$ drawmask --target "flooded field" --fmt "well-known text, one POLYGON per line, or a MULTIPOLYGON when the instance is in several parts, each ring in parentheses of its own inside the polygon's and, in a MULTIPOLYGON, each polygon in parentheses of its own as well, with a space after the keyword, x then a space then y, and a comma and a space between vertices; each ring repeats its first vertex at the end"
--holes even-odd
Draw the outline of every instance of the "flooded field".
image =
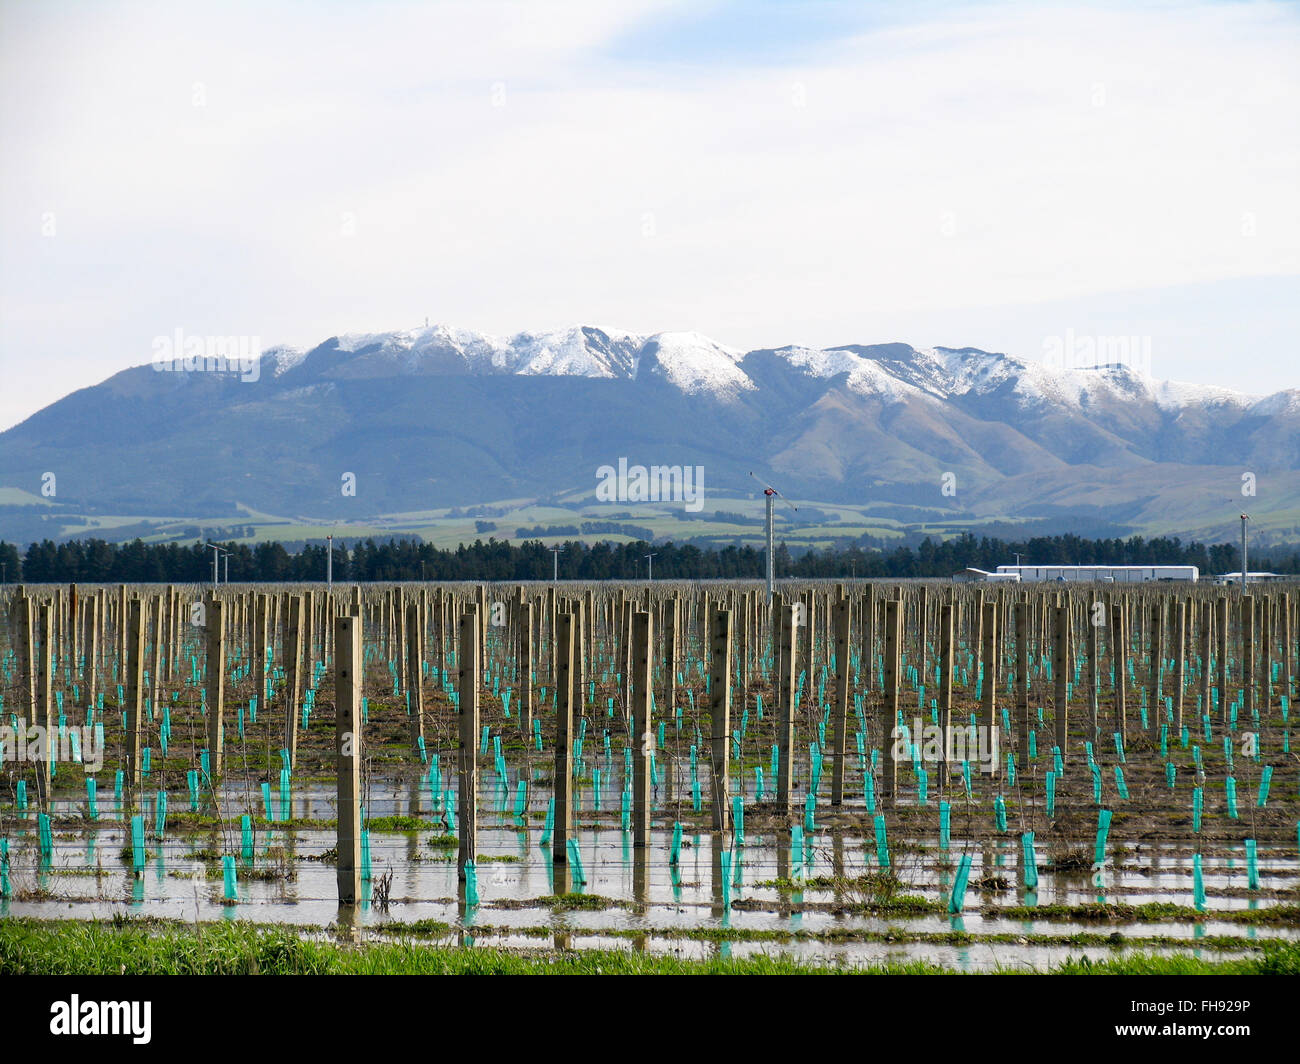
MULTIPOLYGON (((1054 966, 1068 957, 1110 958, 1132 949, 1230 959, 1300 935, 1299 773, 1289 743, 1290 654, 1270 650, 1266 696, 1198 714, 1210 660, 1170 661, 1164 690, 1181 681, 1188 706, 1146 728, 1149 655, 1134 654, 1129 722, 1099 693, 1095 728, 1086 701, 1089 639, 1067 645, 1073 706, 1059 747, 1049 642, 1034 654, 1028 713, 1010 683, 1000 683, 993 722, 1015 723, 993 757, 927 760, 915 735, 945 719, 974 736, 988 717, 977 631, 931 632, 939 617, 912 586, 899 601, 917 611, 910 644, 900 648, 899 732, 881 741, 888 645, 876 632, 847 646, 815 625, 802 654, 786 634, 788 667, 774 660, 755 592, 715 592, 711 618, 735 595, 736 616, 755 618, 719 673, 697 633, 710 620, 690 591, 664 590, 655 607, 682 611, 668 624, 682 644, 658 644, 648 743, 637 741, 616 598, 585 597, 595 616, 584 688, 569 687, 573 722, 564 721, 549 654, 551 624, 510 609, 501 627, 484 626, 472 757, 474 824, 466 823, 457 737, 464 686, 452 631, 463 601, 415 597, 410 617, 427 641, 412 659, 392 590, 346 596, 367 617, 358 809, 361 890, 356 905, 341 905, 339 762, 325 596, 292 612, 323 608, 294 682, 272 632, 301 647, 302 630, 270 623, 278 595, 247 596, 250 611, 267 610, 261 650, 255 623, 249 653, 237 609, 227 632, 221 774, 214 772, 205 633, 167 624, 164 598, 155 615, 161 678, 141 682, 139 782, 132 785, 129 659, 59 658, 51 636, 50 698, 61 724, 104 732, 101 765, 88 764, 96 740, 87 729, 79 763, 55 762, 51 780, 7 746, 0 793, 1 917, 283 924, 310 936, 354 942, 414 940, 473 948, 620 949, 693 958, 779 955, 832 964, 925 959, 961 971, 1054 966), (728 759, 725 826, 715 828, 714 758, 728 759), (727 729, 715 737, 710 696, 720 681, 731 686, 727 729), (648 834, 637 846, 637 760, 643 758, 648 834), (557 772, 568 778, 571 825, 557 816, 557 772), (95 668, 93 704, 83 707, 89 668, 95 668), (465 868, 461 840, 469 830, 475 847, 465 868), (518 676, 532 671, 530 706, 518 676), (776 792, 788 764, 788 797, 776 792), (414 690, 425 712, 407 711, 414 690), (936 662, 953 663, 946 685, 936 662)), ((3 712, 10 719, 24 689, 21 628, 11 624, 3 712)), ((949 588, 931 593, 949 610, 963 600, 949 588)), ((493 603, 489 588, 464 598, 493 603)))

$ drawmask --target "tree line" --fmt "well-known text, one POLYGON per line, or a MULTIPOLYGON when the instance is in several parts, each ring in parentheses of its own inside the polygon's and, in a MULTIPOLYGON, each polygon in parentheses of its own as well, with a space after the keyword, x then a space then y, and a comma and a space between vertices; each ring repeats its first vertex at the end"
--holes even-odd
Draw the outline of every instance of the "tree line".
MULTIPOLYGON (((1197 565, 1204 576, 1240 569, 1239 548, 1229 543, 1209 545, 1172 538, 1087 539, 1070 535, 1042 536, 1014 542, 965 534, 946 540, 931 538, 882 550, 853 546, 817 550, 778 546, 773 560, 778 578, 946 578, 968 567, 991 570, 1020 556, 1024 564, 1135 565, 1197 565)), ((516 544, 491 538, 444 549, 406 537, 379 543, 369 538, 351 542, 334 540, 332 578, 340 582, 399 581, 507 581, 550 580, 556 563, 551 547, 537 539, 516 544)), ((89 538, 55 544, 49 540, 31 544, 25 552, 0 540, 0 579, 10 583, 165 583, 210 582, 213 577, 213 551, 202 544, 146 543, 139 539, 119 544, 89 538)), ((561 580, 645 579, 648 568, 647 555, 652 554, 655 579, 763 578, 765 571, 764 551, 752 546, 634 542, 626 543, 569 541, 559 544, 558 571, 561 580)), ((270 541, 254 544, 224 542, 219 576, 232 582, 285 582, 324 581, 327 569, 327 547, 322 541, 287 545, 270 541)), ((1300 573, 1300 551, 1251 551, 1252 566, 1287 574, 1300 573)))

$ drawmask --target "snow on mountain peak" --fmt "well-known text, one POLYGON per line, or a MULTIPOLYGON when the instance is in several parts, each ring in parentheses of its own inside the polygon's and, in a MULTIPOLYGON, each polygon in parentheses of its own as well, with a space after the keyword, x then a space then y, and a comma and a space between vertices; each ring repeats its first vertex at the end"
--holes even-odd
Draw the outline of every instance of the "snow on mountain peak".
POLYGON ((741 391, 754 390, 756 386, 739 366, 742 353, 718 343, 696 332, 664 332, 650 337, 641 348, 643 352, 652 351, 665 378, 687 394, 709 393, 719 397, 731 397, 741 391))

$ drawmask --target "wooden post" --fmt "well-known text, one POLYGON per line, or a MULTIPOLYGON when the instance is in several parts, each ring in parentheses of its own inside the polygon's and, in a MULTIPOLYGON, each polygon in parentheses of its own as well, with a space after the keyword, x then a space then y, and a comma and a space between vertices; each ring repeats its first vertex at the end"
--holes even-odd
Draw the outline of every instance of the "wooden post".
POLYGON ((664 661, 665 711, 670 721, 676 718, 678 635, 678 622, 680 611, 679 598, 674 594, 666 600, 664 611, 665 628, 663 637, 664 651, 664 661))
POLYGON ((297 764, 296 752, 303 685, 303 597, 291 594, 287 613, 282 655, 282 662, 286 677, 284 717, 284 744, 289 753, 291 767, 297 764))
POLYGON ((567 845, 572 831, 572 787, 573 677, 576 634, 573 615, 567 613, 558 615, 556 622, 552 650, 556 671, 557 717, 555 749, 554 792, 555 811, 552 838, 553 864, 568 865, 567 845))
POLYGON ((520 604, 518 632, 520 706, 519 712, 521 728, 526 744, 531 741, 532 723, 534 711, 533 660, 533 637, 534 609, 532 601, 525 601, 520 604))
POLYGON ((940 791, 946 787, 948 772, 948 753, 951 741, 952 723, 954 629, 953 604, 940 604, 939 615, 939 651, 940 659, 939 714, 941 734, 941 750, 937 773, 940 791))
POLYGON ((38 618, 37 667, 36 671, 37 721, 44 729, 46 740, 45 759, 42 767, 44 777, 43 784, 37 786, 43 803, 48 809, 52 800, 52 773, 49 766, 58 756, 58 737, 57 720, 54 709, 55 702, 53 693, 54 657, 54 624, 53 605, 48 602, 42 602, 37 606, 38 618))
POLYGON ((1123 738, 1127 740, 1127 701, 1126 652, 1125 616, 1122 601, 1117 601, 1112 606, 1110 648, 1114 679, 1115 717, 1114 726, 1123 738))
POLYGON ((1070 610, 1068 605, 1057 605, 1052 608, 1054 645, 1053 673, 1055 690, 1054 697, 1054 718, 1055 740, 1063 762, 1070 760, 1067 746, 1068 724, 1069 658, 1069 648, 1071 636, 1070 610))
POLYGON ((999 660, 1000 652, 998 616, 998 605, 995 601, 983 604, 981 659, 983 667, 983 685, 981 691, 981 717, 989 727, 999 726, 996 717, 996 701, 999 676, 999 660))
POLYGON ((1174 720, 1170 731, 1176 735, 1181 732, 1182 724, 1184 695, 1188 605, 1186 600, 1180 600, 1175 604, 1174 624, 1175 677, 1174 709, 1174 720))
POLYGON ((465 862, 476 860, 477 799, 477 748, 479 729, 480 654, 482 635, 476 603, 466 604, 460 623, 458 690, 459 694, 458 716, 459 728, 459 837, 458 874, 460 879, 465 879, 465 862))
POLYGON ((1213 604, 1208 600, 1200 602, 1199 619, 1199 640, 1201 663, 1200 690, 1201 713, 1208 716, 1211 712, 1212 664, 1212 628, 1213 604))
POLYGON ((788 814, 791 805, 793 782, 794 709, 796 687, 796 650, 797 628, 795 624, 797 603, 780 606, 780 661, 777 734, 778 756, 777 801, 782 815, 788 814))
POLYGON ((360 779, 361 749, 362 632, 360 618, 344 615, 334 619, 334 649, 336 725, 337 785, 337 882, 339 905, 354 906, 361 898, 361 828, 360 817, 361 783, 360 779))
POLYGON ((145 617, 143 601, 139 597, 129 599, 126 642, 127 656, 125 663, 126 677, 126 744, 124 764, 124 777, 133 794, 138 792, 142 777, 142 720, 144 713, 145 684, 144 678, 145 640, 145 617))
MULTIPOLYGON (((1228 685, 1229 681, 1228 658, 1229 632, 1229 599, 1225 596, 1218 599, 1217 631, 1218 639, 1218 665, 1219 681, 1218 685, 1222 722, 1226 726, 1230 718, 1228 685)), ((1206 712, 1210 712, 1210 707, 1206 706, 1206 712)))
POLYGON ((711 662, 711 765, 712 787, 712 827, 714 831, 724 831, 730 828, 729 753, 728 747, 731 741, 731 671, 733 632, 733 615, 731 611, 717 610, 713 616, 711 662))
POLYGON ((153 619, 152 632, 152 641, 149 645, 149 675, 148 696, 149 704, 157 714, 161 695, 161 671, 164 625, 164 600, 162 595, 150 595, 150 611, 153 619))
POLYGON ((1256 651, 1255 596, 1248 594, 1241 597, 1240 608, 1241 642, 1242 646, 1241 663, 1241 682, 1244 693, 1244 702, 1243 707, 1245 718, 1249 721, 1256 702, 1256 671, 1255 667, 1256 651))
POLYGON ((86 603, 87 618, 84 660, 82 676, 84 686, 83 697, 87 706, 97 705, 97 662, 102 644, 100 640, 101 609, 100 596, 92 595, 86 603))
POLYGON ((655 740, 650 712, 651 690, 650 649, 653 643, 653 636, 651 615, 648 611, 631 611, 631 645, 633 738, 637 744, 633 760, 632 815, 633 845, 639 850, 650 844, 650 762, 655 740))
POLYGON ((833 634, 836 664, 835 687, 835 701, 833 711, 833 756, 831 806, 841 806, 843 799, 847 737, 847 719, 850 688, 851 604, 846 598, 835 603, 832 609, 833 634))
POLYGON ((1018 716, 1018 733, 1016 737, 1016 750, 1023 764, 1027 764, 1028 750, 1028 736, 1031 726, 1031 716, 1029 700, 1029 604, 1026 600, 1014 603, 1014 617, 1016 648, 1016 685, 1018 716))
POLYGON ((876 795, 880 809, 892 808, 896 790, 897 765, 894 757, 900 698, 903 603, 901 599, 890 599, 885 602, 884 701, 881 732, 881 772, 876 784, 876 795))
POLYGON ((253 599, 253 611, 251 643, 252 665, 252 676, 259 707, 268 710, 270 701, 267 692, 268 601, 266 594, 256 593, 253 599))
POLYGON ((208 713, 208 743, 210 772, 213 780, 221 776, 224 732, 224 688, 226 661, 225 650, 224 604, 214 596, 209 599, 206 610, 207 693, 208 713))
POLYGON ((1095 744, 1099 739, 1099 628, 1105 621, 1105 604, 1099 601, 1093 601, 1088 607, 1087 627, 1088 633, 1088 694, 1089 716, 1089 738, 1095 744))
POLYGON ((423 687, 423 630, 419 603, 413 601, 406 607, 404 641, 406 653, 406 688, 410 704, 411 745, 418 751, 420 741, 425 735, 425 719, 423 687))
POLYGON ((1150 611, 1150 660, 1148 674, 1148 735, 1158 736, 1163 707, 1162 702, 1162 677, 1164 665, 1164 599, 1158 595, 1150 611))

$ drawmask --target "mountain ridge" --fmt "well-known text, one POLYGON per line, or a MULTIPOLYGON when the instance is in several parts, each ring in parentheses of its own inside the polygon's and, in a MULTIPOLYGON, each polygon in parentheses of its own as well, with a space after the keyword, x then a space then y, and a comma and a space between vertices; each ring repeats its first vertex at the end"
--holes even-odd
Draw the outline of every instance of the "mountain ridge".
MULTIPOLYGON (((1065 515, 1187 535, 1219 534, 1244 507, 1279 533, 1300 532, 1300 389, 1262 396, 1150 377, 1132 365, 1058 369, 1022 357, 967 347, 916 348, 901 342, 816 348, 793 344, 741 351, 689 330, 642 334, 585 325, 499 337, 439 324, 423 328, 333 336, 311 348, 270 347, 256 363, 215 371, 140 365, 72 393, 0 435, 0 487, 39 495, 44 472, 58 474, 52 513, 145 515, 254 511, 320 514, 323 520, 524 498, 581 499, 595 493, 594 469, 626 456, 633 462, 706 466, 708 489, 730 500, 752 493, 751 469, 781 484, 790 494, 830 502, 888 502, 936 508, 975 522, 1065 515), (339 477, 354 472, 360 485, 355 497, 339 495, 339 477), (1257 496, 1240 495, 1246 473, 1259 481, 1257 496)), ((33 517, 20 506, 0 506, 0 533, 33 517)))

